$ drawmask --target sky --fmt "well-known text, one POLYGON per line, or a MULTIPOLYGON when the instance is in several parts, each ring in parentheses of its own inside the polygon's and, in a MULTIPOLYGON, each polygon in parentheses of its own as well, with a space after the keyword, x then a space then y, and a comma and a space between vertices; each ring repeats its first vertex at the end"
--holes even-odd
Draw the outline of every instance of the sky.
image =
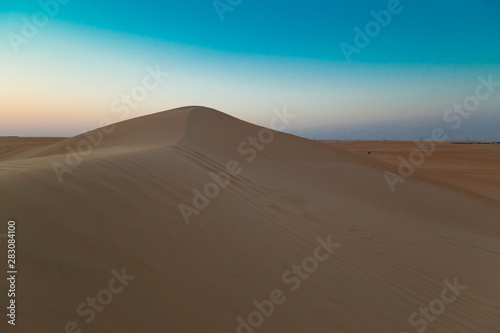
POLYGON ((41 136, 72 136, 99 127, 103 119, 113 122, 189 105, 208 106, 250 122, 266 126, 276 110, 285 110, 297 116, 284 131, 314 139, 388 139, 411 140, 428 138, 436 127, 444 129, 450 140, 500 140, 500 2, 492 0, 391 0, 387 1, 319 0, 300 1, 244 0, 170 0, 166 1, 134 0, 46 0, 38 1, 17 0, 0 4, 0 135, 41 136))

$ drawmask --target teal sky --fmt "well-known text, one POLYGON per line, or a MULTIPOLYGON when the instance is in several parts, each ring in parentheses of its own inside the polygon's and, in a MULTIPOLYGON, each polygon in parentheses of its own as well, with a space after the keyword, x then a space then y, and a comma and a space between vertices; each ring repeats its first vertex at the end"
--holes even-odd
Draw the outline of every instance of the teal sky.
POLYGON ((348 139, 409 139, 426 138, 436 126, 445 128, 451 139, 500 140, 500 86, 490 93, 458 127, 442 119, 448 109, 474 95, 482 77, 500 81, 500 1, 433 1, 428 0, 354 1, 288 1, 238 0, 130 1, 61 0, 35 1, 17 0, 0 6, 0 107, 4 116, 0 126, 0 135, 45 136, 70 136, 98 127, 101 120, 107 118, 113 122, 121 119, 114 102, 143 84, 149 68, 158 68, 170 74, 142 99, 129 108, 129 118, 187 105, 205 105, 257 124, 267 125, 275 109, 285 109, 298 116, 285 131, 313 138, 348 139), (357 30, 367 35, 356 39, 357 30))

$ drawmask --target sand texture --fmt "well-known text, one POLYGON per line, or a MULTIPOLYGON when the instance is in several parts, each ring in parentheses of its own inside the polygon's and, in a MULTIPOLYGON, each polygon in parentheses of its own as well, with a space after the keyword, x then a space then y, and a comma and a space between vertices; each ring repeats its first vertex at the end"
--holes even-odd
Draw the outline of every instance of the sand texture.
MULTIPOLYGON (((455 292, 448 290, 443 296, 449 300, 438 316, 429 312, 430 319, 419 315, 414 320, 425 320, 425 332, 459 332, 500 333, 500 191, 499 191, 499 145, 478 148, 456 145, 438 152, 392 193, 384 176, 385 171, 397 172, 397 155, 411 148, 393 145, 396 152, 388 152, 383 143, 365 143, 374 154, 367 155, 364 147, 337 146, 274 131, 261 132, 267 142, 253 160, 248 138, 258 136, 261 128, 208 108, 186 107, 125 121, 106 131, 97 130, 68 139, 44 139, 49 141, 16 143, 0 138, 0 221, 4 227, 9 218, 17 221, 18 315, 15 329, 1 320, 0 332, 65 332, 66 323, 75 322, 81 332, 410 333, 424 327, 424 322, 411 326, 408 318, 433 301, 442 299, 446 281, 467 287, 455 292), (196 190, 203 192, 206 184, 215 182, 213 174, 228 173, 228 162, 236 161, 241 169, 230 176, 230 182, 186 223, 178 205, 192 206, 196 190), (78 315, 76 309, 103 289, 108 289, 113 270, 134 276, 94 317, 78 315), (78 145, 89 138, 102 140, 71 172, 63 173, 61 182, 54 171, 54 165, 67 165, 68 147, 78 151, 78 145), (280 304, 255 327, 238 328, 238 316, 248 323, 248 316, 257 309, 254 301, 267 301, 273 291, 281 291, 280 304), (321 247, 318 239, 339 244, 336 248, 321 247), (300 274, 291 272, 293 265, 301 266, 300 274), (463 159, 463 165, 452 160, 463 159)), ((5 240, 1 244, 0 275, 5 282, 5 240)), ((0 297, 0 304, 4 310, 6 297, 0 297)))

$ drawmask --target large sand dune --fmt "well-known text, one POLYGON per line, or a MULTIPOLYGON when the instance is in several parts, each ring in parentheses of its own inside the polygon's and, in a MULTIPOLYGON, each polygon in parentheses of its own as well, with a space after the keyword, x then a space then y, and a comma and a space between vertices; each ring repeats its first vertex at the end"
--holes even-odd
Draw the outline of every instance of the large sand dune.
MULTIPOLYGON (((17 327, 8 327, 2 319, 0 332, 43 332, 86 332, 205 332, 209 333, 240 332, 326 333, 339 332, 402 332, 463 332, 491 333, 500 332, 500 204, 495 200, 416 179, 408 179, 394 194, 389 190, 380 164, 342 149, 279 132, 269 131, 208 108, 186 107, 117 123, 113 129, 99 130, 31 150, 0 156, 0 220, 3 226, 11 218, 18 223, 17 327), (103 140, 58 179, 53 167, 67 166, 68 146, 77 151, 86 139, 98 142, 102 133, 103 140), (116 276, 124 267, 129 278, 115 294, 101 290, 120 288, 116 276), (86 298, 99 295, 101 300, 110 303, 91 311, 86 298), (212 199, 193 201, 193 196, 207 186, 212 199), (259 150, 254 160, 249 137, 257 137, 259 150), (265 307, 260 315, 254 301, 265 307), (449 287, 456 282, 467 289, 449 287), (225 174, 230 174, 230 185, 226 185, 225 174), (418 312, 432 305, 425 315, 418 312), (329 241, 340 245, 326 246, 329 241)), ((1 267, 5 267, 5 247, 2 241, 1 267)), ((5 309, 7 297, 0 296, 0 306, 5 309)))

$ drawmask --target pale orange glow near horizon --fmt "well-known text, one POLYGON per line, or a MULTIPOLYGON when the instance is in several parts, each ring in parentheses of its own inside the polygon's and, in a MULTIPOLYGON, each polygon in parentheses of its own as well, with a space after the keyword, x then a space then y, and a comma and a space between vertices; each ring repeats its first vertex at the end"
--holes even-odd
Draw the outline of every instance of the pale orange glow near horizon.
MULTIPOLYGON (((478 76, 492 74, 500 78, 500 66, 493 64, 474 65, 366 64, 360 63, 347 66, 335 61, 249 54, 231 54, 219 51, 98 29, 86 30, 81 27, 62 22, 55 22, 26 47, 21 54, 7 52, 0 54, 0 96, 2 115, 0 135, 43 136, 73 136, 99 127, 101 119, 109 118, 113 122, 121 121, 112 107, 114 102, 142 84, 148 68, 160 68, 171 73, 169 77, 148 93, 146 98, 132 108, 128 119, 188 105, 200 105, 214 108, 246 121, 265 126, 274 109, 285 107, 299 115, 293 129, 295 134, 306 128, 311 131, 318 127, 367 125, 384 121, 404 121, 408 123, 437 117, 450 107, 474 91, 478 76)), ((500 103, 500 94, 481 104, 484 111, 496 112, 500 103)), ((10 48, 5 41, 0 41, 0 47, 10 48)))

